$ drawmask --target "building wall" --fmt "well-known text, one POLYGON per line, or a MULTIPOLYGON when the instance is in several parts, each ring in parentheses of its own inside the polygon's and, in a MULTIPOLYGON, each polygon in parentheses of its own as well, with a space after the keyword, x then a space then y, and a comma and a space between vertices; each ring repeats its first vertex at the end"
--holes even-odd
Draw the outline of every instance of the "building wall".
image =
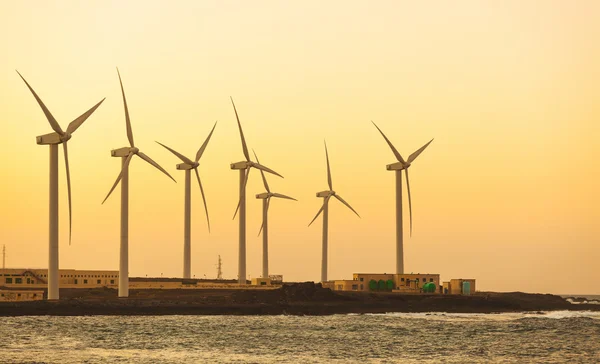
POLYGON ((475 292, 476 291, 475 280, 476 279, 451 279, 450 282, 450 286, 449 293, 452 294, 463 294, 462 288, 463 284, 463 282, 470 282, 470 292, 471 294, 475 292))
POLYGON ((343 290, 370 291, 369 284, 371 280, 377 281, 382 280, 386 281, 390 279, 394 281, 394 291, 403 292, 420 292, 425 283, 432 282, 437 286, 436 293, 439 293, 440 278, 440 274, 389 274, 367 273, 355 273, 353 276, 353 280, 346 280, 334 281, 334 290, 343 290), (357 288, 353 286, 357 284, 357 288))
MULTIPOLYGON (((87 288, 109 286, 118 286, 118 271, 62 269, 59 272, 59 286, 64 288, 68 287, 72 288, 83 287, 87 288)), ((0 286, 13 287, 47 287, 48 272, 47 269, 32 269, 22 268, 20 269, 12 268, 10 269, 0 269, 0 286)))
POLYGON ((261 277, 257 278, 252 278, 251 280, 251 284, 254 286, 270 286, 271 284, 271 279, 269 278, 264 278, 261 277))
POLYGON ((43 300, 44 298, 44 290, 14 290, 0 289, 0 302, 7 302, 22 301, 43 300))
POLYGON ((439 291, 440 281, 440 274, 397 274, 394 278, 395 285, 395 289, 401 291, 420 291, 426 283, 433 282, 436 286, 436 293, 440 292, 439 291))
POLYGON ((358 291, 370 291, 369 286, 369 281, 373 280, 377 281, 382 280, 386 281, 390 279, 394 280, 394 275, 385 273, 384 274, 372 273, 354 273, 353 276, 353 280, 357 282, 358 286, 358 291))
POLYGON ((341 291, 364 291, 366 288, 368 291, 368 281, 366 284, 357 280, 335 280, 337 281, 333 281, 333 286, 332 290, 341 291))

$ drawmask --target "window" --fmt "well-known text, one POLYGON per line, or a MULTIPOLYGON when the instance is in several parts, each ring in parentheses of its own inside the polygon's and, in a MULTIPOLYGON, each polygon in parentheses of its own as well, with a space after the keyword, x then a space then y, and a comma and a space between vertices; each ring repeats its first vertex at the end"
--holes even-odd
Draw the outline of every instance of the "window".
POLYGON ((401 278, 401 282, 404 282, 405 280, 405 278, 401 278))
POLYGON ((360 288, 361 291, 364 290, 364 285, 362 284, 361 283, 360 288))
POLYGON ((15 278, 15 283, 18 284, 22 284, 22 278, 15 278))
POLYGON ((358 291, 358 286, 359 285, 356 284, 352 285, 352 290, 356 291, 357 289, 358 291))
POLYGON ((97 284, 101 284, 101 280, 99 278, 97 281, 97 284))
POLYGON ((433 282, 433 278, 430 278, 430 282, 433 282))
POLYGON ((11 284, 13 283, 12 278, 5 278, 5 280, 7 284, 11 284))
POLYGON ((86 279, 84 279, 83 284, 87 284, 88 282, 88 280, 86 279))
POLYGON ((364 277, 360 277, 360 281, 363 282, 364 281, 364 277))
POLYGON ((74 282, 74 284, 78 284, 78 279, 75 279, 74 282))
POLYGON ((416 278, 415 281, 418 282, 419 282, 419 278, 416 278))
POLYGON ((27 278, 27 284, 30 284, 31 281, 30 278, 27 278))
POLYGON ((113 284, 114 284, 114 280, 110 280, 110 283, 113 284))

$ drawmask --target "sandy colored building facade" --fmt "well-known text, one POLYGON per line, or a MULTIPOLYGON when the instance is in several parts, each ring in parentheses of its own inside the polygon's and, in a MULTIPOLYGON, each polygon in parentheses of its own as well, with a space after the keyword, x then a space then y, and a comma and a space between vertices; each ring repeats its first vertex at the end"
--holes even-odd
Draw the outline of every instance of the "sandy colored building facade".
MULTIPOLYGON (((74 288, 117 287, 119 274, 118 271, 61 269, 59 272, 59 286, 62 288, 74 288)), ((47 279, 48 269, 7 268, 5 269, 0 269, 0 286, 15 288, 47 288, 47 279)))
POLYGON ((30 301, 35 300, 44 300, 44 290, 19 289, 5 289, 0 288, 0 302, 30 301))
POLYGON ((443 282, 443 290, 445 294, 473 294, 476 290, 476 279, 460 279, 452 279, 447 282, 443 282), (468 291, 465 290, 468 286, 468 291), (465 282, 468 283, 466 286, 465 282))
POLYGON ((329 288, 335 291, 358 291, 362 292, 375 291, 387 291, 403 293, 423 293, 423 286, 427 283, 433 283, 437 289, 432 293, 441 293, 441 290, 436 287, 440 287, 440 274, 405 274, 355 273, 352 280, 339 280, 324 282, 322 283, 324 287, 329 288))

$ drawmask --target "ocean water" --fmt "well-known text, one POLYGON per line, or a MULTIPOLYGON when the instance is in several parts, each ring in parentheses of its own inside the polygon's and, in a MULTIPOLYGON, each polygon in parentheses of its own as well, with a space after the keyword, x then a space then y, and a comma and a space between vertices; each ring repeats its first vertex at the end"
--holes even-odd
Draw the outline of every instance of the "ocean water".
POLYGON ((369 315, 337 315, 320 317, 274 316, 114 316, 64 317, 0 317, 0 363, 270 363, 486 363, 600 363, 600 312, 579 312, 557 311, 537 314, 512 313, 508 314, 487 314, 401 313, 369 315))

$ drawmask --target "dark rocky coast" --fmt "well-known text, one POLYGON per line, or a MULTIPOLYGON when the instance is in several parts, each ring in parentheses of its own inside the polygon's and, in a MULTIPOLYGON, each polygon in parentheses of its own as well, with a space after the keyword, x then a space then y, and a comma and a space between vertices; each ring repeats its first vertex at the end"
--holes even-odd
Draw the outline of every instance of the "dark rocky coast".
POLYGON ((575 305, 556 295, 544 294, 479 292, 470 296, 442 295, 403 295, 387 293, 334 292, 311 282, 284 285, 279 289, 266 290, 250 289, 138 289, 130 291, 130 297, 126 299, 118 299, 116 289, 61 289, 61 299, 56 301, 2 302, 0 306, 0 316, 56 315, 61 316, 106 315, 318 315, 357 313, 416 312, 481 313, 564 310, 587 310, 600 311, 600 305, 584 304, 575 305))

